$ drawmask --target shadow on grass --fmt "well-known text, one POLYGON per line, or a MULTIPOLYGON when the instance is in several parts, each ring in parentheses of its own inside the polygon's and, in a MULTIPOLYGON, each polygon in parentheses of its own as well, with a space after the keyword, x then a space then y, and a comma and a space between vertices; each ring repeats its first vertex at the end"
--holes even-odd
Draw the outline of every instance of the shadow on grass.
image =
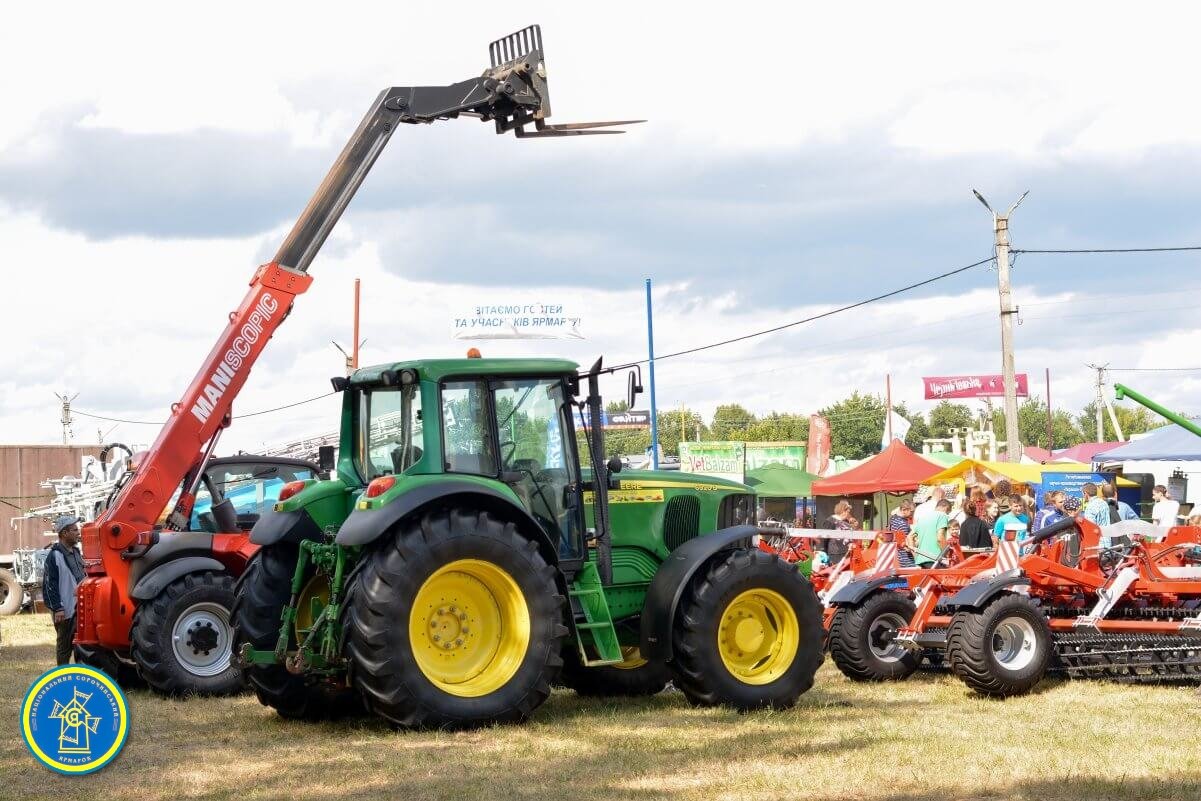
MULTIPOLYGON (((968 797, 982 801, 1104 801, 1125 800, 1136 801, 1179 801, 1201 798, 1201 775, 1192 774, 1182 776, 1158 778, 1135 778, 1074 774, 1055 779, 1030 780, 1013 783, 1000 783, 994 788, 974 789, 968 797)), ((864 796, 865 799, 885 801, 945 801, 949 798, 945 790, 940 792, 903 793, 879 796, 864 796)))

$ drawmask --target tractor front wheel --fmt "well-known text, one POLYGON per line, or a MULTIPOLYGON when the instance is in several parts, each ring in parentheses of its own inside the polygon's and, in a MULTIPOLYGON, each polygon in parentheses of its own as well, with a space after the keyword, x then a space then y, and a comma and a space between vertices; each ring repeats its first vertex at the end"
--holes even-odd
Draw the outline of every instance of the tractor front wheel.
POLYGON ((614 665, 587 667, 583 665, 575 648, 570 646, 564 653, 564 665, 561 682, 582 696, 624 696, 633 697, 654 695, 664 690, 672 675, 664 663, 643 658, 637 646, 621 646, 623 661, 614 665))
MULTIPOLYGON (((256 650, 274 651, 278 640, 282 612, 290 599, 292 582, 299 556, 299 548, 294 543, 283 542, 263 547, 252 559, 237 584, 233 611, 234 639, 236 648, 248 643, 256 650)), ((362 710, 357 695, 349 686, 328 680, 308 680, 305 676, 292 674, 282 664, 249 666, 245 674, 260 703, 275 709, 281 717, 297 720, 317 721, 352 715, 362 710)), ((289 647, 296 648, 295 632, 290 632, 289 647)), ((307 609, 307 598, 302 598, 298 608, 307 609)))
POLYGON ((743 711, 767 707, 788 708, 812 685, 823 658, 822 607, 811 585, 790 563, 757 549, 742 549, 715 561, 707 572, 690 586, 679 606, 673 629, 673 671, 675 682, 692 704, 703 706, 725 704, 743 711))
POLYGON ((1005 697, 1024 694, 1034 688, 1045 675, 1051 662, 1052 640, 1050 629, 1042 612, 1029 598, 1006 592, 990 602, 980 611, 960 611, 953 616, 948 634, 947 655, 952 671, 976 692, 993 697, 1005 697))
POLYGON ((165 695, 229 695, 242 689, 242 673, 232 661, 232 633, 229 622, 230 610, 234 601, 233 580, 228 574, 205 572, 186 575, 171 583, 153 599, 138 606, 134 615, 131 637, 131 655, 139 673, 154 690, 165 695))
POLYGON ((563 664, 561 653, 568 630, 564 623, 564 598, 557 586, 555 569, 546 563, 534 541, 522 535, 514 525, 472 508, 432 512, 403 522, 368 555, 351 588, 345 613, 346 648, 354 682, 371 710, 403 728, 464 728, 527 719, 548 696, 563 664))
POLYGON ((857 605, 837 608, 831 623, 829 634, 829 646, 831 657, 841 672, 853 681, 873 681, 904 680, 917 669, 921 661, 921 652, 909 650, 894 641, 898 630, 909 623, 915 611, 914 603, 899 593, 886 590, 874 593, 857 605))

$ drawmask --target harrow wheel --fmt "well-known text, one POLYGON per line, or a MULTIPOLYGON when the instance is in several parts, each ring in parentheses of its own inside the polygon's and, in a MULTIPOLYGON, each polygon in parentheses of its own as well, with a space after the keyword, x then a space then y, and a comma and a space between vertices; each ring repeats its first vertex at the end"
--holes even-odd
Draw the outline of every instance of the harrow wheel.
POLYGON ((907 649, 894 641, 898 629, 908 624, 915 612, 915 604, 906 597, 891 590, 874 593, 855 606, 839 607, 835 613, 829 629, 829 646, 831 657, 842 673, 853 681, 876 681, 903 680, 917 670, 921 661, 921 652, 907 649))
POLYGON ((527 719, 548 696, 563 664, 561 653, 568 630, 564 623, 565 598, 558 589, 555 569, 547 564, 534 541, 523 536, 514 525, 471 508, 432 512, 404 521, 367 556, 351 587, 343 620, 352 678, 369 709, 403 728, 465 728, 527 719))
POLYGON ((813 684, 814 676, 823 659, 822 607, 808 581, 792 566, 780 558, 757 549, 743 549, 714 561, 708 571, 693 581, 681 601, 673 629, 673 678, 690 702, 699 706, 728 705, 743 711, 767 707, 788 708, 813 684))
POLYGON ((622 646, 623 661, 613 666, 586 667, 581 664, 579 656, 573 646, 565 650, 563 672, 561 678, 563 684, 583 696, 650 696, 661 692, 671 679, 671 673, 663 663, 643 658, 637 646, 622 646))
MULTIPOLYGON (((237 584, 232 617, 236 648, 248 642, 257 650, 273 650, 276 646, 283 609, 290 599, 292 582, 299 555, 299 547, 286 541, 264 547, 254 556, 237 584)), ((348 686, 327 681, 309 681, 303 676, 291 674, 283 665, 257 665, 246 668, 245 674, 260 703, 276 710, 282 718, 315 721, 352 715, 362 710, 356 693, 348 686)), ((309 609, 308 597, 321 592, 322 586, 309 581, 298 605, 298 611, 309 609)), ((296 648, 295 631, 290 636, 289 648, 296 648)))
POLYGON ((1052 658, 1052 639, 1050 629, 1040 609, 1027 597, 1006 592, 988 603, 981 611, 958 611, 952 619, 948 634, 947 654, 952 671, 972 689, 984 695, 1002 697, 1025 694, 1035 687, 1046 674, 1052 658))

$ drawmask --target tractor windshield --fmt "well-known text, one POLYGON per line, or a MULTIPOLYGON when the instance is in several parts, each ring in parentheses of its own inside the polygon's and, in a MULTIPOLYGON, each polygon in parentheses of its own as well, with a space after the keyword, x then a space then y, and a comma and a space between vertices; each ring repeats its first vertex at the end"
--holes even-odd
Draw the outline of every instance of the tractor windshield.
POLYGON ((357 469, 367 481, 382 475, 400 473, 416 464, 422 454, 422 418, 419 388, 416 384, 397 388, 384 388, 361 391, 359 402, 355 460, 357 469))

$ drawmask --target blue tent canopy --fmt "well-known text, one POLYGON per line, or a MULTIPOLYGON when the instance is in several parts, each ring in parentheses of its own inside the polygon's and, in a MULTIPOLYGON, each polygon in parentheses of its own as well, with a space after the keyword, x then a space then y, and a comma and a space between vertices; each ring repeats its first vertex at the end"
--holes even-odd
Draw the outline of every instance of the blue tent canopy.
MULTIPOLYGON (((1175 424, 1170 424, 1155 430, 1144 437, 1095 455, 1092 459, 1096 462, 1148 460, 1189 461, 1201 460, 1201 438, 1175 424)), ((1194 418, 1195 421, 1201 421, 1201 418, 1194 418)))

